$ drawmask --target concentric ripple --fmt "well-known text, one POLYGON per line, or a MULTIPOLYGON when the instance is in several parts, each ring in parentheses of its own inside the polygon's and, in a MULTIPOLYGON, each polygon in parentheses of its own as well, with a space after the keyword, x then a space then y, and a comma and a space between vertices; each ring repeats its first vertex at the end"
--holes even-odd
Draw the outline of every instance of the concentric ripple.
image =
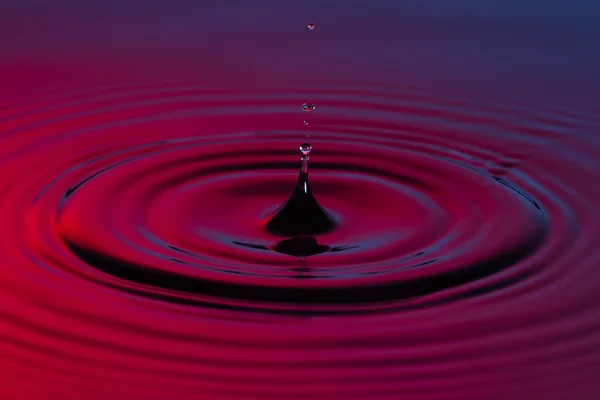
POLYGON ((586 140, 585 127, 593 126, 593 115, 515 105, 488 105, 475 99, 456 99, 410 89, 354 85, 320 87, 309 92, 319 108, 311 122, 310 186, 318 201, 339 223, 334 231, 311 238, 281 238, 265 230, 266 219, 291 194, 299 170, 299 145, 305 133, 296 109, 304 91, 210 91, 184 84, 102 90, 2 110, 0 117, 0 158, 4 195, 1 200, 5 227, 13 233, 0 244, 5 263, 0 318, 2 351, 17 371, 35 361, 40 379, 63 384, 63 395, 93 388, 98 397, 127 393, 155 398, 168 387, 177 399, 195 392, 218 398, 305 398, 310 395, 348 398, 393 398, 399 392, 412 399, 491 398, 503 390, 539 393, 554 386, 551 377, 559 374, 574 384, 592 373, 598 360, 598 322, 588 305, 598 302, 598 229, 600 192, 588 183, 599 178, 598 143, 586 140), (303 258, 291 250, 298 242, 309 249, 303 258))

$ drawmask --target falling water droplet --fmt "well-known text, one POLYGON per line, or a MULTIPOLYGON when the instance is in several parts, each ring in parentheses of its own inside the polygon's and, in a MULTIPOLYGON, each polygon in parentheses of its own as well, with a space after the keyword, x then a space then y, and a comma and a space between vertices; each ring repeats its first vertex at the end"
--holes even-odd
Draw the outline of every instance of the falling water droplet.
MULTIPOLYGON (((301 161, 302 160, 301 170, 301 174, 305 174, 307 177, 308 169, 308 165, 309 155, 313 147, 308 143, 306 142, 300 145, 300 150, 302 153, 301 161)), ((302 111, 312 111, 315 109, 315 105, 312 103, 302 103, 302 111)), ((307 25, 310 31, 314 30, 315 26, 314 22, 307 25)), ((306 193, 308 188, 306 180, 304 187, 304 192, 306 193)), ((303 122, 305 126, 308 126, 308 120, 304 120, 303 122)), ((310 136, 309 132, 307 132, 306 135, 307 140, 309 140, 310 136)))
POLYGON ((312 148, 311 144, 307 143, 304 143, 300 145, 300 151, 301 151, 303 155, 307 155, 311 153, 312 148))

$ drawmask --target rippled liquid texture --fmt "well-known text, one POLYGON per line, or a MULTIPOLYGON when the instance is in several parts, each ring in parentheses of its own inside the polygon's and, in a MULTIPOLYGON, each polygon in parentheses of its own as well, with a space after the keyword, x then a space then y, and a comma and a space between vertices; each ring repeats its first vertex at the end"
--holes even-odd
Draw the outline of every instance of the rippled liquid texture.
POLYGON ((600 149, 596 7, 593 2, 541 3, 454 1, 393 2, 380 0, 364 5, 328 1, 294 6, 280 2, 184 2, 177 6, 125 2, 116 10, 98 2, 59 2, 52 6, 33 1, 4 5, 1 15, 0 118, 0 219, 0 399, 596 399, 600 391, 600 229, 600 149), (309 100, 319 107, 310 116, 310 189, 337 227, 322 235, 294 238, 271 234, 265 228, 268 218, 293 193, 300 167, 299 145, 307 139, 301 104, 309 100), (313 33, 305 27, 314 20, 319 26, 313 33))

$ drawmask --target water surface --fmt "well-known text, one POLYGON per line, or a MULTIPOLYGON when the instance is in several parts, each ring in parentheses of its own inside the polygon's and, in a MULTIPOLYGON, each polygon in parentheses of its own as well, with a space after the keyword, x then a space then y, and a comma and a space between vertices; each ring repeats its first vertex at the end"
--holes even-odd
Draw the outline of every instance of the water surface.
POLYGON ((165 4, 154 2, 12 2, 0 6, 0 182, 1 188, 0 343, 3 399, 173 399, 594 399, 600 390, 599 227, 600 182, 598 8, 594 2, 443 1, 326 1, 292 4, 267 0, 249 3, 230 0, 165 4), (300 166, 299 147, 309 131, 312 148, 309 171, 312 193, 336 221, 336 228, 324 234, 293 239, 265 230, 266 218, 292 194, 300 166), (300 110, 303 103, 317 104, 308 116, 300 110))

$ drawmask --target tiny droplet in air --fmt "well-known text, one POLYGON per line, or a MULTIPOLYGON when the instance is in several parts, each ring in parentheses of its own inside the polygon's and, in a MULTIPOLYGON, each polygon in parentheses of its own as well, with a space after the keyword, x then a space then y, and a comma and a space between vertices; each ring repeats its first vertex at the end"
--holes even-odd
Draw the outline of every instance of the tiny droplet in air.
POLYGON ((304 143, 300 145, 300 151, 301 151, 303 155, 307 155, 311 152, 312 148, 311 144, 307 143, 304 143))
POLYGON ((306 120, 303 121, 304 125, 308 125, 308 121, 306 120))
POLYGON ((311 111, 315 109, 316 108, 314 104, 310 103, 303 103, 302 106, 302 110, 307 111, 311 111))
POLYGON ((315 29, 315 24, 313 23, 311 23, 308 25, 308 29, 312 31, 313 30, 315 29))

